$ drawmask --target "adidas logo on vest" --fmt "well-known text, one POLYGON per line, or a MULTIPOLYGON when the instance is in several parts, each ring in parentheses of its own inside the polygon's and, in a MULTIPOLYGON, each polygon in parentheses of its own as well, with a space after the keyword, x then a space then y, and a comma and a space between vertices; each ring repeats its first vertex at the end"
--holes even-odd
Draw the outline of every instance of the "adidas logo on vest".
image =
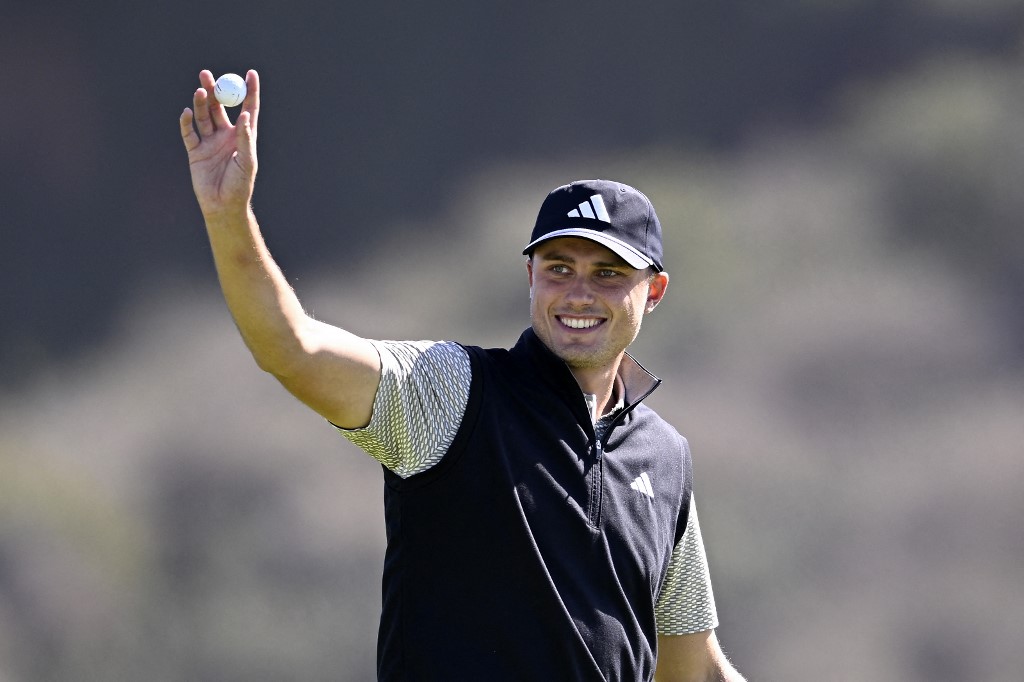
POLYGON ((640 492, 649 498, 654 499, 654 491, 649 477, 646 472, 642 472, 640 476, 633 481, 630 486, 633 489, 640 492))

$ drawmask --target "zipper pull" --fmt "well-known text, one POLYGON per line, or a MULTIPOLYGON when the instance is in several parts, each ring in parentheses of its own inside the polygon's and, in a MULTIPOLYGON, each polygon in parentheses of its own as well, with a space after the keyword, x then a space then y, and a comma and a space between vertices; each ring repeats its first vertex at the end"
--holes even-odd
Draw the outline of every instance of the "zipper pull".
POLYGON ((595 440, 594 450, 596 459, 599 461, 602 459, 603 453, 603 447, 600 437, 595 440))

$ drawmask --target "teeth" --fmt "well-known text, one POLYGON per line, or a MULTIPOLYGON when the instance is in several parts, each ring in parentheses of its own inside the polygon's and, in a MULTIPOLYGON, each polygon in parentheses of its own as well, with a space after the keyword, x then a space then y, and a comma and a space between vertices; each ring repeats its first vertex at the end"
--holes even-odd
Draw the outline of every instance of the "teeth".
POLYGON ((560 318, 561 322, 570 328, 579 329, 584 329, 596 326, 601 321, 597 318, 587 318, 583 319, 577 318, 560 318))

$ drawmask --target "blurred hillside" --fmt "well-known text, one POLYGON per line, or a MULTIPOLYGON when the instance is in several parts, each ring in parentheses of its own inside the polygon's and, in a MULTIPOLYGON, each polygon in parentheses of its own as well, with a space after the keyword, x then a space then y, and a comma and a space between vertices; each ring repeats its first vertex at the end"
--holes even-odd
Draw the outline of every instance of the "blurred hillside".
POLYGON ((1024 243, 1019 233, 1024 152, 1024 85, 1019 2, 857 2, 780 4, 774 10, 728 2, 687 9, 666 6, 630 15, 646 50, 630 51, 598 12, 461 7, 439 17, 426 8, 334 7, 309 10, 320 24, 281 22, 268 4, 232 16, 242 38, 209 39, 225 8, 194 16, 157 5, 128 9, 5 9, 3 63, 23 65, 22 86, 33 92, 46 72, 65 75, 68 106, 3 108, 4 216, 4 358, 0 396, 0 680, 372 680, 383 544, 380 470, 255 368, 220 301, 173 120, 188 100, 199 67, 260 68, 266 91, 256 205, 268 239, 308 308, 322 319, 380 338, 450 338, 483 345, 508 345, 527 322, 526 280, 520 250, 544 193, 572 177, 615 177, 649 193, 667 230, 668 298, 646 322, 634 354, 666 381, 650 402, 688 437, 694 449, 698 499, 727 650, 751 680, 1017 681, 1024 669, 1024 545, 1018 526, 1024 514, 1024 243), (301 95, 320 74, 338 84, 312 106, 301 95), (594 78, 621 95, 594 105, 594 78))

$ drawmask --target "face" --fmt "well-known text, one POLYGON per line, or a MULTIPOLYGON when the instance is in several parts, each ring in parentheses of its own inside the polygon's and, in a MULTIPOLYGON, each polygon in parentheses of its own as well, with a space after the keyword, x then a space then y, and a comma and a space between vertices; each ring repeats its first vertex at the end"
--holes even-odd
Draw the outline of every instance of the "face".
POLYGON ((604 370, 616 368, 624 350, 636 338, 644 314, 653 310, 667 289, 668 274, 634 269, 608 248, 589 240, 577 238, 559 238, 544 242, 537 246, 527 264, 531 290, 531 322, 537 336, 573 370, 604 370))

